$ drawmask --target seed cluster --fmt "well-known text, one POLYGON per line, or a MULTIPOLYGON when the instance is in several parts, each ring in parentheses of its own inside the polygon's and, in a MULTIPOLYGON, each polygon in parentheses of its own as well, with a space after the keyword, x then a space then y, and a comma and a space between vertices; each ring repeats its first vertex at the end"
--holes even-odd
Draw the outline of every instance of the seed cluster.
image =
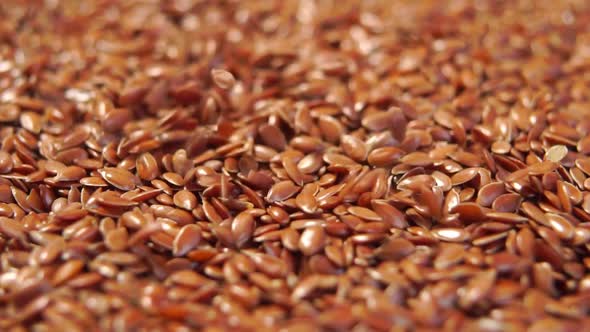
POLYGON ((278 0, 172 1, 56 0, 52 1, 0 1, 0 331, 343 331, 583 331, 590 326, 590 5, 589 1, 500 1, 278 0))

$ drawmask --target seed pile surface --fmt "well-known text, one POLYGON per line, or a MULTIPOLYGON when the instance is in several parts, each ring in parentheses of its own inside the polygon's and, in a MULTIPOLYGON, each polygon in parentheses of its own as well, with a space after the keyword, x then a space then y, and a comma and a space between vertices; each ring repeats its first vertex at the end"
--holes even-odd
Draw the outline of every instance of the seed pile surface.
POLYGON ((0 331, 340 331, 588 331, 590 307, 590 6, 587 1, 313 1, 309 0, 211 1, 84 1, 1 1, 0 6, 0 331))

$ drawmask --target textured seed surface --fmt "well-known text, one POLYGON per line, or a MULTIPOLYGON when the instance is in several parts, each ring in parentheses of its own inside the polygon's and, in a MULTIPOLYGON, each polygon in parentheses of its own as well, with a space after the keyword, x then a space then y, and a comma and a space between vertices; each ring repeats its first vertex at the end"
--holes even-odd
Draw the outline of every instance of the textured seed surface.
POLYGON ((590 82, 590 2, 581 0, 517 1, 390 1, 384 0, 152 1, 9 1, 0 1, 0 331, 587 331, 590 323, 590 82))

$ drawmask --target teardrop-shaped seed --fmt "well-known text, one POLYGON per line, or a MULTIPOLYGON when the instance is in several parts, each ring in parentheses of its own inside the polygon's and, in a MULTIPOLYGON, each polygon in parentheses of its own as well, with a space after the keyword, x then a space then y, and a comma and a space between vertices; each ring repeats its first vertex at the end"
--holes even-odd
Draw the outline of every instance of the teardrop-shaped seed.
POLYGON ((307 256, 313 255, 323 249, 326 244, 326 235, 324 229, 320 226, 313 226, 305 229, 301 235, 299 242, 299 248, 302 253, 307 256))
POLYGON ((277 183, 272 186, 267 195, 267 201, 272 202, 270 203, 283 201, 293 196, 298 192, 300 188, 291 181, 287 180, 283 181, 277 183))
POLYGON ((231 230, 234 241, 236 247, 240 248, 250 240, 253 235, 256 225, 253 217, 249 213, 245 212, 242 212, 236 216, 232 222, 231 226, 231 230))
POLYGON ((175 237, 173 243, 173 255, 179 257, 185 256, 189 252, 194 249, 198 246, 201 240, 202 235, 200 227, 194 224, 189 224, 182 227, 175 237))
POLYGON ((97 171, 102 176, 105 181, 119 189, 123 190, 128 191, 135 189, 137 181, 134 175, 128 171, 122 168, 106 167, 97 171))

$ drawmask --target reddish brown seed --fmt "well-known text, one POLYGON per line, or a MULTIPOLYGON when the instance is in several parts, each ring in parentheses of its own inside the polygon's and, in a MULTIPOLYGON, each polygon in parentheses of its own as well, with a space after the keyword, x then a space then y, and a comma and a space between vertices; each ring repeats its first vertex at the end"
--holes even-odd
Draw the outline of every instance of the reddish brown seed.
POLYGON ((551 213, 547 213, 546 216, 549 226, 557 233, 559 237, 565 240, 571 239, 574 235, 574 226, 565 218, 557 214, 551 213))
POLYGON ((258 131, 262 140, 263 140, 265 144, 272 148, 276 150, 281 151, 285 148, 286 144, 286 139, 284 135, 280 129, 276 126, 268 124, 264 124, 259 127, 258 131))
POLYGON ((458 228, 438 228, 433 230, 432 231, 432 235, 436 238, 442 241, 453 242, 463 242, 469 240, 469 235, 464 229, 458 228))
POLYGON ((53 276, 52 281, 53 285, 59 285, 70 279, 74 277, 84 268, 85 262, 79 258, 74 260, 70 260, 64 263, 58 268, 53 276))
POLYGON ((527 202, 522 203, 521 208, 524 213, 529 217, 539 223, 543 225, 548 225, 548 221, 545 215, 542 210, 540 210, 537 206, 532 203, 527 201, 527 202))
POLYGON ((137 174, 141 179, 145 180, 150 181, 156 178, 159 174, 159 170, 158 165, 156 160, 151 153, 147 152, 142 154, 137 158, 136 162, 136 166, 137 174))
POLYGON ((133 116, 132 112, 128 109, 124 108, 115 108, 107 112, 102 118, 102 125, 105 129, 109 131, 114 132, 121 130, 126 124, 132 120, 133 116))
POLYGON ((193 224, 189 224, 182 227, 179 231, 174 238, 172 250, 174 256, 184 256, 189 252, 197 247, 201 241, 202 235, 201 230, 199 226, 193 224))
POLYGON ((31 132, 31 133, 38 134, 41 130, 43 123, 41 117, 38 113, 34 112, 23 112, 20 116, 20 125, 25 129, 31 132))
POLYGON ((0 174, 5 174, 11 172, 13 167, 13 162, 12 158, 10 154, 4 151, 0 150, 0 174))
POLYGON ((393 206, 384 201, 374 200, 371 203, 372 208, 374 209, 375 213, 379 215, 384 222, 388 224, 392 227, 400 229, 406 228, 408 224, 406 218, 406 217, 403 213, 393 206))
POLYGON ((181 190, 176 193, 173 198, 173 202, 177 207, 182 208, 189 211, 194 209, 197 205, 197 198, 192 192, 185 190, 181 190))
POLYGON ((409 241, 405 239, 401 238, 395 238, 391 239, 388 239, 379 247, 375 250, 375 255, 381 259, 386 260, 399 260, 409 255, 415 251, 415 245, 409 241))
POLYGON ((517 248, 522 256, 527 257, 534 257, 534 253, 535 239, 533 232, 526 227, 518 232, 516 238, 516 242, 517 248))
POLYGON ((283 201, 293 196, 298 192, 300 188, 291 181, 287 180, 286 181, 282 181, 275 184, 271 187, 266 197, 267 201, 271 202, 278 202, 283 201))
POLYGON ((368 152, 366 146, 364 142, 358 138, 352 135, 343 135, 340 140, 341 146, 344 152, 348 156, 354 160, 360 162, 365 160, 368 152))
POLYGON ((463 184, 471 180, 477 176, 478 172, 477 168, 468 168, 458 172, 451 177, 452 184, 454 185, 458 185, 463 184))
POLYGON ((500 182, 494 182, 486 185, 481 188, 480 189, 477 195, 476 203, 482 206, 487 207, 491 207, 498 197, 505 193, 505 187, 504 183, 500 182))
POLYGON ((499 196, 495 199, 492 205, 492 209, 499 212, 515 212, 519 207, 522 201, 522 197, 520 195, 511 193, 507 193, 499 196))
POLYGON ((102 176, 105 181, 119 189, 127 191, 132 190, 135 188, 137 182, 134 175, 128 171, 121 168, 106 167, 97 171, 102 176))
POLYGON ((306 184, 296 197, 296 204, 302 211, 306 213, 313 214, 317 210, 318 206, 317 199, 316 201, 315 195, 319 188, 314 182, 313 184, 306 184))
POLYGON ((493 143, 491 147, 491 151, 494 153, 501 154, 506 154, 510 151, 511 147, 512 147, 510 143, 505 141, 497 141, 493 143))
POLYGON ((254 219, 250 214, 246 212, 242 212, 236 216, 232 222, 231 227, 231 231, 233 238, 236 247, 240 248, 246 244, 250 239, 254 233, 256 225, 254 219))
POLYGON ((364 219, 370 221, 380 221, 383 219, 378 214, 367 208, 362 207, 358 206, 352 206, 347 209, 347 211, 352 214, 362 219, 364 219))
POLYGON ((313 255, 323 249, 326 244, 326 236, 325 232, 323 228, 319 226, 311 226, 304 230, 300 237, 298 246, 300 250, 304 255, 309 256, 313 255))
POLYGON ((105 244, 110 250, 115 251, 121 251, 125 249, 127 245, 128 233, 126 229, 121 227, 110 231, 106 233, 105 240, 105 244))
POLYGON ((214 82, 219 88, 227 90, 232 88, 235 85, 236 81, 233 75, 229 72, 225 70, 215 68, 211 70, 211 76, 214 82))
POLYGON ((401 158, 401 161, 405 164, 412 166, 427 166, 431 164, 433 162, 431 158, 426 153, 422 152, 413 152, 408 154, 401 158))
POLYGON ((368 155, 368 163, 373 166, 378 167, 388 167, 394 165, 405 153, 403 150, 395 147, 381 147, 383 148, 378 148, 371 151, 368 155))

